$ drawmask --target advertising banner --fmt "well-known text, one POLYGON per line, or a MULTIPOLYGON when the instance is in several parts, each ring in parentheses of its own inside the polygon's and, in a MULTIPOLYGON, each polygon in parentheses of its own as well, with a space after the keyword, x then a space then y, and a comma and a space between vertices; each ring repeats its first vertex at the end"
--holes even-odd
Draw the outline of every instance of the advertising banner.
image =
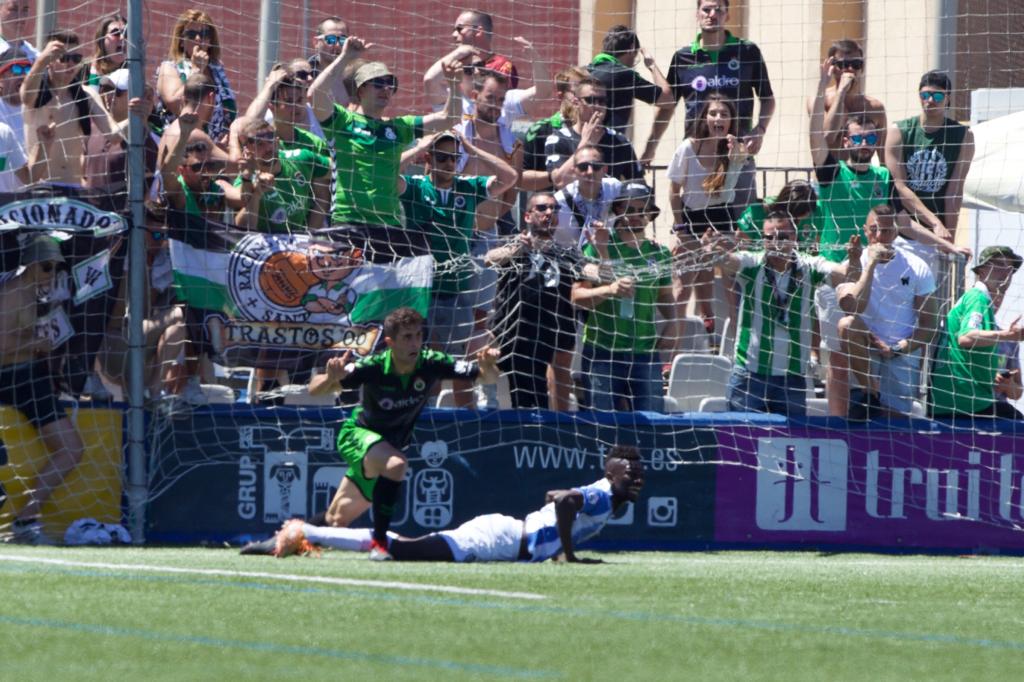
POLYGON ((733 453, 738 465, 720 467, 717 478, 715 540, 722 543, 839 545, 891 549, 980 550, 1024 550, 1024 535, 1017 529, 1024 520, 1022 481, 1024 474, 1024 448, 1015 434, 962 429, 927 431, 913 428, 880 431, 872 428, 852 429, 840 432, 809 426, 792 426, 788 429, 716 429, 720 449, 733 453))
MULTIPOLYGON (((693 428, 666 430, 639 416, 617 422, 614 414, 595 423, 564 423, 565 416, 511 411, 478 415, 462 411, 428 410, 422 416, 412 444, 407 450, 409 466, 393 526, 397 533, 414 536, 457 525, 479 514, 502 513, 519 518, 543 506, 547 491, 592 483, 603 476, 602 460, 610 438, 638 445, 648 462, 646 491, 640 503, 628 507, 601 536, 602 541, 625 546, 677 545, 684 542, 711 542, 715 467, 691 465, 711 460, 716 450, 712 431, 693 428)), ((292 516, 308 517, 326 510, 346 470, 334 447, 342 410, 230 407, 195 412, 190 420, 159 423, 155 447, 146 540, 166 542, 224 541, 267 536, 292 516)), ((370 525, 369 513, 355 525, 370 525)))

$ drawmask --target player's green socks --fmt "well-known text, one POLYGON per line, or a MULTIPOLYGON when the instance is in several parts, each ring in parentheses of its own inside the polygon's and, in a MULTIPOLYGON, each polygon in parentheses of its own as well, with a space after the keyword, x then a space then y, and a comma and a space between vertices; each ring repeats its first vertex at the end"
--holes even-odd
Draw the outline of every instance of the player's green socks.
POLYGON ((373 509, 374 525, 373 538, 384 547, 387 547, 387 533, 389 529, 400 487, 402 482, 389 479, 382 476, 377 479, 374 487, 372 509, 373 509))

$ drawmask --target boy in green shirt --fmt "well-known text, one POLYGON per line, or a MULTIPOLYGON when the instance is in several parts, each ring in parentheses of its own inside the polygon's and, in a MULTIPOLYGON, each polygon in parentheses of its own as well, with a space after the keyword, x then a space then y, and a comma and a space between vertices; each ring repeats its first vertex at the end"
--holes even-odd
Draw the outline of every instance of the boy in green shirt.
POLYGON ((272 233, 305 233, 323 226, 327 201, 326 185, 315 181, 324 179, 329 171, 329 160, 307 149, 280 149, 275 130, 271 124, 261 119, 248 119, 242 124, 239 137, 242 147, 243 159, 247 167, 234 184, 248 189, 246 205, 236 215, 236 225, 246 229, 272 233))

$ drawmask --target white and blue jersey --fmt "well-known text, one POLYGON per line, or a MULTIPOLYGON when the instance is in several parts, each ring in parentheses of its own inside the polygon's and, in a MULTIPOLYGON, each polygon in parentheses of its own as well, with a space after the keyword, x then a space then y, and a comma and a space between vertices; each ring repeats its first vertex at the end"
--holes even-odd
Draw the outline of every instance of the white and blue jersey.
MULTIPOLYGON (((592 484, 576 488, 583 496, 583 505, 573 522, 571 534, 574 548, 598 534, 607 523, 613 511, 610 481, 606 477, 592 484)), ((558 532, 555 505, 552 501, 541 509, 528 515, 524 522, 524 532, 532 562, 540 562, 554 557, 562 551, 562 545, 558 532)))

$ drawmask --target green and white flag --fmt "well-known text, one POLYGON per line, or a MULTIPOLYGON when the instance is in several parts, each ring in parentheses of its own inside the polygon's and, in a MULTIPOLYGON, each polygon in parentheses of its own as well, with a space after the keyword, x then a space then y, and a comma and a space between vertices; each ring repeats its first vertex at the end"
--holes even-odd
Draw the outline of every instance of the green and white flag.
POLYGON ((205 230, 171 230, 170 250, 178 298, 189 306, 191 322, 201 317, 202 336, 215 355, 230 364, 279 367, 291 364, 282 360, 290 353, 352 350, 363 356, 373 351, 380 336, 380 322, 397 307, 410 306, 426 316, 429 307, 434 263, 431 255, 404 258, 390 264, 366 264, 357 248, 313 239, 308 235, 276 235, 239 231, 205 220, 205 230))

